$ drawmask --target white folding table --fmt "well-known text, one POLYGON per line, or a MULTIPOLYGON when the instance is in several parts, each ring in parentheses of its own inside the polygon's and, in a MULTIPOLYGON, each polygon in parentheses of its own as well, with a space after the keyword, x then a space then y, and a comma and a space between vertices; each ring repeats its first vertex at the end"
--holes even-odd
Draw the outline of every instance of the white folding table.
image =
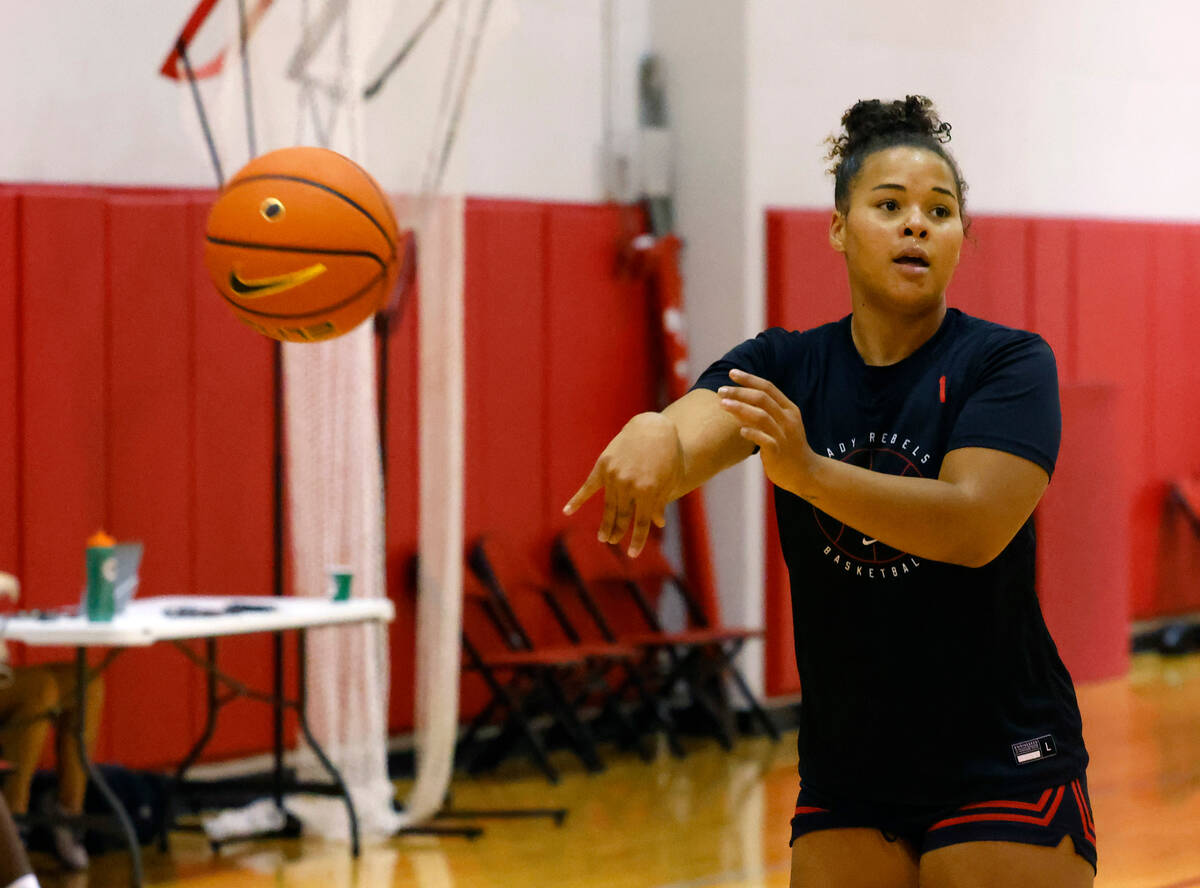
POLYGON ((170 641, 208 673, 208 715, 204 731, 174 775, 179 785, 212 736, 220 706, 243 695, 272 705, 275 717, 275 801, 281 804, 283 709, 294 707, 303 734, 342 795, 348 811, 353 854, 360 854, 357 818, 343 778, 312 735, 307 722, 306 655, 306 631, 311 628, 371 622, 386 623, 394 619, 394 607, 389 599, 355 599, 339 602, 324 599, 293 597, 232 597, 196 595, 137 598, 110 622, 90 622, 84 616, 55 614, 17 615, 3 622, 2 637, 36 646, 76 648, 77 750, 90 777, 109 804, 124 833, 131 857, 131 885, 141 888, 142 867, 139 843, 129 816, 88 755, 84 738, 85 691, 88 680, 110 663, 111 655, 94 673, 87 668, 87 649, 99 648, 129 649, 170 641), (276 634, 276 656, 273 694, 256 693, 239 681, 218 671, 216 663, 218 637, 267 632, 276 634), (288 699, 283 688, 281 632, 298 631, 298 686, 296 699, 288 699), (202 658, 181 642, 199 639, 206 640, 206 657, 202 658), (220 681, 234 690, 234 696, 221 700, 216 690, 220 681))

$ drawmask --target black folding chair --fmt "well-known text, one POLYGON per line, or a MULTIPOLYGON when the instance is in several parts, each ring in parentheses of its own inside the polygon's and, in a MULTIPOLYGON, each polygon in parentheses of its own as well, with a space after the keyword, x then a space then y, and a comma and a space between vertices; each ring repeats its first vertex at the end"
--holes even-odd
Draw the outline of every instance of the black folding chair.
MULTIPOLYGON (((512 602, 513 596, 524 595, 539 598, 550 606, 553 614, 554 601, 550 591, 550 581, 531 560, 517 557, 512 550, 493 537, 479 537, 468 551, 468 565, 492 595, 491 612, 495 627, 504 634, 511 651, 557 650, 565 649, 583 659, 580 668, 569 674, 552 674, 545 680, 558 684, 562 696, 569 700, 580 721, 589 724, 584 717, 587 710, 598 708, 599 714, 594 721, 606 721, 613 726, 615 734, 647 761, 653 759, 653 751, 644 744, 637 728, 623 704, 626 689, 631 686, 628 680, 615 689, 609 681, 609 676, 627 676, 636 673, 637 650, 628 646, 603 641, 587 643, 565 631, 565 643, 536 644, 518 616, 512 602)), ((650 698, 648 694, 639 699, 643 705, 650 698)))
POLYGON ((657 538, 652 534, 638 558, 632 560, 617 550, 618 559, 624 562, 627 572, 627 588, 651 631, 668 634, 653 603, 659 594, 672 587, 683 605, 688 621, 688 630, 676 634, 688 639, 684 642, 697 656, 681 664, 680 676, 691 688, 713 686, 720 688, 722 679, 728 678, 739 691, 751 716, 774 741, 780 739, 778 728, 750 689, 735 660, 746 641, 763 638, 764 630, 723 625, 719 614, 707 614, 693 594, 685 576, 673 567, 663 553, 657 538))
POLYGON ((471 721, 460 743, 460 765, 473 773, 495 766, 514 745, 523 740, 534 762, 553 784, 560 780, 559 772, 550 760, 538 723, 548 717, 552 725, 561 729, 587 771, 596 772, 604 770, 591 730, 578 718, 563 689, 563 679, 587 666, 585 654, 568 646, 534 649, 520 646, 521 633, 505 607, 499 606, 495 594, 469 570, 463 576, 464 606, 462 642, 465 668, 480 675, 492 695, 487 704, 471 721), (487 743, 481 742, 480 731, 498 715, 503 715, 499 734, 487 743), (480 623, 491 627, 494 641, 483 641, 480 623), (472 611, 483 620, 473 618, 472 611))
POLYGON ((656 684, 659 697, 667 704, 678 686, 686 687, 692 702, 711 722, 714 734, 723 747, 731 748, 735 734, 734 719, 727 703, 721 679, 728 677, 743 695, 752 716, 775 741, 779 738, 778 729, 755 697, 733 660, 747 640, 762 637, 762 630, 717 626, 698 604, 681 575, 671 567, 652 535, 638 558, 632 560, 583 531, 570 531, 557 537, 554 548, 555 565, 574 590, 582 606, 604 639, 631 645, 662 655, 663 667, 656 684), (673 589, 681 600, 689 625, 673 632, 665 628, 656 609, 658 595, 667 588, 673 589), (602 592, 623 594, 640 624, 617 625, 598 603, 602 592))

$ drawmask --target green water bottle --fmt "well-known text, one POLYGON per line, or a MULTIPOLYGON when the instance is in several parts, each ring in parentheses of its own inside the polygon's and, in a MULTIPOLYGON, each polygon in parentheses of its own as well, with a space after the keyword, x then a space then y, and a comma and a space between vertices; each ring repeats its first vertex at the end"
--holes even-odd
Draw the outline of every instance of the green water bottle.
POLYGON ((113 620, 115 607, 114 602, 114 591, 117 574, 116 544, 114 539, 102 531, 98 531, 87 540, 86 557, 86 615, 88 620, 105 622, 113 620))

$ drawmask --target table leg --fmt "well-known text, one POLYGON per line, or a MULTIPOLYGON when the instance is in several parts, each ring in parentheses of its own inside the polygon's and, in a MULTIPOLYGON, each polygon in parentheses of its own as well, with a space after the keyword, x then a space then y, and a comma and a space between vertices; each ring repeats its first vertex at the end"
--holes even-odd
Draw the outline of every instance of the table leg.
POLYGON ((86 684, 88 680, 88 669, 86 648, 81 647, 76 649, 76 696, 77 716, 75 737, 78 755, 93 784, 99 789, 120 825, 126 840, 131 860, 131 885, 135 888, 141 888, 143 881, 141 851, 134 828, 124 807, 108 785, 89 757, 85 735, 86 707, 86 684))
POLYGON ((206 641, 206 652, 208 668, 206 669, 207 705, 206 723, 201 736, 193 746, 176 771, 175 778, 177 782, 183 782, 186 773, 192 766, 214 734, 219 706, 218 695, 218 686, 216 674, 217 654, 217 642, 215 637, 208 637, 206 641))
MULTIPOLYGON (((283 800, 285 776, 284 771, 284 713, 285 709, 284 667, 284 639, 282 631, 273 633, 274 681, 273 690, 274 698, 273 711, 274 717, 273 732, 273 795, 277 808, 283 810, 283 800)), ((303 668, 303 654, 299 660, 303 668)))
POLYGON ((307 720, 306 639, 306 630, 302 628, 298 632, 298 702, 297 711, 302 732, 323 766, 333 779, 343 795, 348 813, 353 857, 357 858, 360 854, 359 832, 356 814, 350 794, 339 771, 328 758, 311 733, 307 720))

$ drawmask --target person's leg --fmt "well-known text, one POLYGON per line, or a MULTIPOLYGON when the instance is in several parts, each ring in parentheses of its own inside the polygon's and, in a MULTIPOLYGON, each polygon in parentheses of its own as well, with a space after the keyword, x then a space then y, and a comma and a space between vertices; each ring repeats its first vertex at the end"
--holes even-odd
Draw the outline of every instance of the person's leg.
MULTIPOLYGON (((77 708, 75 681, 75 664, 53 664, 52 673, 57 684, 62 714, 57 724, 57 771, 59 779, 59 804, 65 812, 73 814, 82 813, 88 778, 88 774, 78 754, 75 736, 78 726, 79 714, 77 708)), ((104 693, 103 679, 96 675, 88 682, 85 695, 84 730, 85 744, 89 757, 93 752, 103 709, 104 693)))
MULTIPOLYGON (((60 701, 60 714, 56 724, 57 772, 59 785, 57 810, 52 812, 60 820, 51 827, 51 835, 56 855, 69 869, 84 870, 90 862, 79 830, 60 818, 82 814, 89 775, 79 755, 76 736, 80 716, 76 694, 75 663, 61 663, 47 667, 57 687, 60 701)), ((87 683, 84 701, 84 738, 89 757, 94 748, 103 706, 104 686, 98 675, 87 683)))
POLYGON ((39 667, 15 668, 12 684, 0 691, 0 747, 14 768, 5 781, 3 792, 9 810, 19 814, 27 813, 31 782, 44 748, 52 714, 58 705, 58 693, 57 684, 49 673, 39 667))
POLYGON ((1057 848, 1003 841, 981 841, 951 845, 928 852, 920 858, 919 877, 920 888, 1091 888, 1095 879, 1091 864, 1077 853, 1072 838, 1066 835, 1057 848))
POLYGON ((4 801, 0 797, 0 885, 9 888, 37 888, 38 882, 32 874, 32 869, 15 825, 4 801))
POLYGON ((880 830, 867 828, 820 829, 797 837, 792 846, 791 888, 918 888, 918 859, 914 847, 905 839, 888 840, 880 830))

